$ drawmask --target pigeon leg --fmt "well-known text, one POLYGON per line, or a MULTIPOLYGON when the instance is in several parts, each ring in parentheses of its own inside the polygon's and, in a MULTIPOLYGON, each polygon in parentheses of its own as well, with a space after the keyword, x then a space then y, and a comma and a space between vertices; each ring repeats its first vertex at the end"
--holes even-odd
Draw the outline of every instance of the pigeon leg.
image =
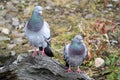
POLYGON ((66 71, 67 72, 71 72, 72 70, 70 66, 69 67, 66 71))
POLYGON ((45 53, 43 48, 42 51, 42 55, 45 56, 45 53))
POLYGON ((79 67, 78 65, 76 72, 81 73, 82 72, 79 67))
POLYGON ((44 56, 46 55, 44 51, 44 49, 43 49, 38 53, 42 53, 43 57, 44 56))
POLYGON ((37 52, 35 47, 34 50, 32 54, 32 57, 34 57, 37 52))

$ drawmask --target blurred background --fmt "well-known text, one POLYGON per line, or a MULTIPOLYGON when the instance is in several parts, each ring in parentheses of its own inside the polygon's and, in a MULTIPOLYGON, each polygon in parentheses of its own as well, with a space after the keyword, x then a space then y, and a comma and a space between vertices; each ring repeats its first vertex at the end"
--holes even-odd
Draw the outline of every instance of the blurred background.
MULTIPOLYGON (((86 73, 90 76, 98 80, 120 80, 120 28, 120 0, 0 0, 0 55, 8 55, 11 53, 16 54, 20 54, 24 53, 31 52, 33 48, 30 45, 24 34, 23 29, 24 28, 26 23, 29 19, 31 16, 32 11, 35 5, 39 5, 43 7, 43 18, 49 23, 51 30, 51 46, 53 53, 54 51, 55 59, 58 61, 62 64, 64 64, 62 54, 65 44, 70 43, 73 37, 78 34, 82 35, 84 37, 84 41, 85 43, 88 47, 89 53, 87 58, 81 66, 81 69, 85 70, 86 73)), ((1 65, 1 60, 0 63, 1 65)))

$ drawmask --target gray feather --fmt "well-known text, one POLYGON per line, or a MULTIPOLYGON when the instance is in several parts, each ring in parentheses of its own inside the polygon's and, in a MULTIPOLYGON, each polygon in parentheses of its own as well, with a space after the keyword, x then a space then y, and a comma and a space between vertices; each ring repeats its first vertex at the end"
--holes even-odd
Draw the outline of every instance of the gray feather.
POLYGON ((31 18, 27 24, 26 25, 24 29, 25 33, 26 36, 29 41, 30 42, 32 46, 37 47, 43 47, 43 48, 47 47, 47 43, 48 43, 47 39, 50 38, 50 29, 48 23, 42 20, 40 12, 42 8, 40 6, 36 6, 33 11, 32 17, 31 18))
POLYGON ((64 48, 64 53, 63 51, 64 58, 66 62, 66 64, 67 62, 69 66, 80 66, 86 57, 88 52, 87 53, 87 48, 85 44, 82 42, 82 38, 81 37, 77 35, 77 37, 75 36, 71 44, 67 44, 64 48))

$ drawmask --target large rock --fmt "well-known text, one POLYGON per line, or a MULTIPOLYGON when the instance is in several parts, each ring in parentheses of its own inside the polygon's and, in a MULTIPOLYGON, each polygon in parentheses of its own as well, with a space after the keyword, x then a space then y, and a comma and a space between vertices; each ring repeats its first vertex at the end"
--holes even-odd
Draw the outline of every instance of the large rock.
POLYGON ((16 60, 10 65, 8 65, 10 66, 6 68, 2 68, 0 71, 0 79, 5 80, 93 80, 93 79, 89 77, 89 76, 84 73, 79 74, 75 72, 68 73, 66 72, 65 71, 66 68, 63 65, 56 61, 52 58, 45 56, 47 57, 44 57, 40 55, 33 57, 35 58, 31 57, 31 55, 29 54, 21 54, 23 55, 19 55, 17 58, 17 60, 16 60))

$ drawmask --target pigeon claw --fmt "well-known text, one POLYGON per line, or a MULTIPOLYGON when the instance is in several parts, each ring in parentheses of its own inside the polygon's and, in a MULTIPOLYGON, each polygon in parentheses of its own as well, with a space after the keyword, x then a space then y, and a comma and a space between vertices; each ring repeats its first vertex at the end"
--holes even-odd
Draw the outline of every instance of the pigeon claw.
POLYGON ((70 68, 69 67, 68 69, 64 71, 68 72, 72 72, 72 69, 70 68))
POLYGON ((82 72, 79 67, 76 71, 77 73, 81 73, 82 72))
POLYGON ((42 56, 46 56, 46 55, 44 51, 43 49, 42 51, 38 52, 42 54, 42 56))
POLYGON ((36 55, 36 51, 35 50, 32 54, 32 58, 33 57, 36 55))
POLYGON ((34 50, 32 54, 32 58, 33 57, 35 56, 37 52, 36 53, 36 48, 34 48, 34 50))

